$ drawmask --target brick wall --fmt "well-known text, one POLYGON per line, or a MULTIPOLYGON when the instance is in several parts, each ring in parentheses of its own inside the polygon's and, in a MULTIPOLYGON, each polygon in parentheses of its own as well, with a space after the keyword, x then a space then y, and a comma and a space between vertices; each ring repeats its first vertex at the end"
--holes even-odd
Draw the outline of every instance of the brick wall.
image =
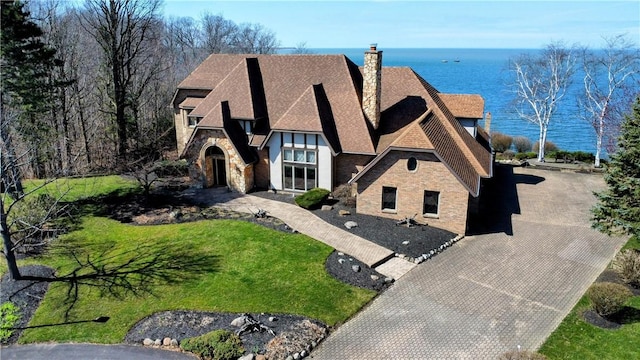
POLYGON ((340 185, 345 184, 368 163, 375 157, 367 155, 345 154, 339 154, 334 161, 335 166, 334 167, 335 171, 334 176, 334 188, 340 185))
POLYGON ((357 200, 357 212, 377 216, 395 219, 399 219, 417 214, 416 220, 421 223, 451 231, 457 234, 464 234, 466 230, 467 210, 469 193, 443 163, 439 162, 435 156, 429 153, 395 151, 391 151, 363 176, 359 180, 357 186, 358 195, 357 200), (440 192, 438 217, 422 216, 424 190, 436 191, 440 192), (382 191, 383 185, 397 188, 397 207, 395 212, 381 211, 382 191), (407 160, 414 156, 417 160, 417 167, 415 171, 408 171, 407 166, 407 160))
POLYGON ((258 162, 254 164, 255 186, 264 189, 268 189, 270 184, 270 172, 269 153, 269 149, 270 148, 266 147, 258 151, 258 162))

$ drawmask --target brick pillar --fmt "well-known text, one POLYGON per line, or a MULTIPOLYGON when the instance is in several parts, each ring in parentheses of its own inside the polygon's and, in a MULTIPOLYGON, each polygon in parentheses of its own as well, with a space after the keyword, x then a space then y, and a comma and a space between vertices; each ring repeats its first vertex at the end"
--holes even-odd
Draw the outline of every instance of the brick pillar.
POLYGON ((365 52, 364 60, 363 89, 363 97, 362 102, 363 112, 372 125, 374 129, 378 128, 380 120, 381 79, 382 51, 377 51, 377 44, 372 44, 369 50, 365 52))

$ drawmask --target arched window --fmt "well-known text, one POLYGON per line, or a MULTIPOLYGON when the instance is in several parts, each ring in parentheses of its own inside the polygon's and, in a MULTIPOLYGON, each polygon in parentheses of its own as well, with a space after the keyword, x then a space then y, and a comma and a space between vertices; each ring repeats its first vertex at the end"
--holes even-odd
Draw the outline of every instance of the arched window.
POLYGON ((415 171, 417 168, 418 163, 416 158, 414 157, 410 157, 407 161, 407 169, 410 171, 415 171))

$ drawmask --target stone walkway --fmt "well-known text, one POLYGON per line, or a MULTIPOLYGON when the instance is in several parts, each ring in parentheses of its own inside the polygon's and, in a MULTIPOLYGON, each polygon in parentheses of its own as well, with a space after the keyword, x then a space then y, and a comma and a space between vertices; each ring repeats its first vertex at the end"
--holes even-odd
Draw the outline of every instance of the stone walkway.
POLYGON ((255 213, 259 209, 267 210, 269 215, 279 219, 295 230, 322 242, 341 252, 345 253, 376 269, 379 273, 397 280, 417 265, 399 258, 394 257, 393 251, 329 224, 319 218, 312 213, 295 205, 251 195, 244 195, 220 189, 205 189, 200 191, 207 192, 202 195, 211 197, 213 206, 240 212, 255 213))
MULTIPOLYGON (((512 204, 502 207, 514 210, 508 218, 511 235, 501 232, 491 232, 467 237, 440 255, 423 263, 409 272, 352 319, 340 327, 311 354, 313 359, 497 359, 501 353, 518 348, 536 350, 569 312, 587 288, 598 276, 623 243, 624 239, 607 237, 589 228, 589 209, 594 202, 592 191, 602 189, 604 184, 601 176, 515 168, 515 174, 502 174, 510 177, 513 193, 504 195, 512 204)), ((504 193, 510 192, 508 183, 496 187, 504 193)))

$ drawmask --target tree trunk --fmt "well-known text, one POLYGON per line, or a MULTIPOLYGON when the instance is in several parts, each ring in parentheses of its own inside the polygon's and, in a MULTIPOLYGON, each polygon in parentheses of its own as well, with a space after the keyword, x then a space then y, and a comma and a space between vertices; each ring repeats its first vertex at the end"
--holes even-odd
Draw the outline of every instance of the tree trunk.
POLYGON ((2 236, 3 242, 3 253, 6 260, 10 278, 12 280, 17 280, 21 279, 21 275, 19 269, 17 265, 10 234, 8 229, 7 222, 7 218, 6 214, 4 210, 4 203, 2 198, 0 196, 0 231, 2 236))
POLYGON ((538 152, 537 161, 540 162, 544 162, 544 146, 546 139, 546 129, 544 125, 540 123, 539 133, 538 148, 538 152))

